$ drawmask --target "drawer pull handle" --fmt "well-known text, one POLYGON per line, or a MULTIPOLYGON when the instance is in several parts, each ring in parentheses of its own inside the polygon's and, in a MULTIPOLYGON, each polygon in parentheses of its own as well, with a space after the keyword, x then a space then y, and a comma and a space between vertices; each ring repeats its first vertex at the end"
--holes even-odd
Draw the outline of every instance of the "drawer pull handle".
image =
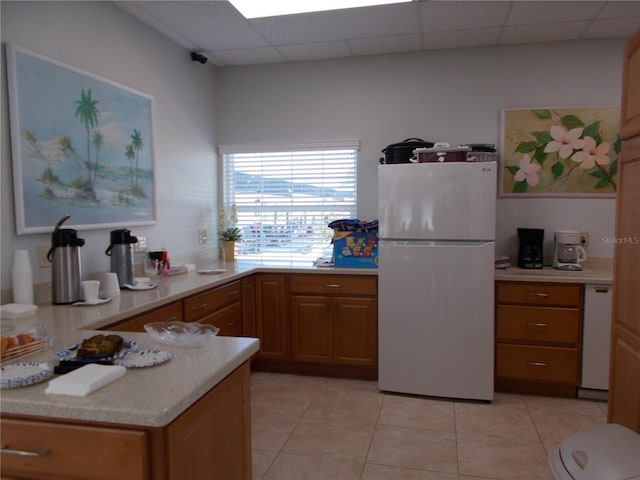
POLYGON ((545 323, 538 323, 531 322, 527 323, 527 326, 544 327, 548 327, 549 325, 545 323))
POLYGON ((228 293, 228 296, 232 296, 239 295, 240 291, 239 290, 235 290, 233 291, 228 293))
POLYGON ((177 316, 174 315, 170 317, 166 320, 168 322, 177 321, 177 316))
POLYGON ((534 292, 530 292, 529 294, 528 292, 528 296, 530 296, 545 297, 543 298, 549 297, 549 294, 547 293, 534 292))
POLYGON ((194 311, 202 309, 207 307, 208 305, 207 303, 203 303, 197 306, 192 307, 192 311, 194 311))
POLYGON ((236 319, 232 321, 227 324, 229 326, 234 326, 236 323, 237 325, 238 319, 236 319))
POLYGON ((540 362, 528 362, 527 364, 531 366, 540 367, 546 367, 547 365, 546 363, 540 362))
POLYGON ((339 284, 325 284, 325 288, 341 288, 341 285, 339 284))
POLYGON ((22 456, 34 457, 43 456, 49 453, 49 449, 44 449, 37 452, 10 449, 8 445, 3 445, 0 449, 0 453, 5 454, 11 455, 22 456))
POLYGON ((609 291, 609 289, 607 288, 596 288, 595 291, 597 293, 608 293, 609 291))

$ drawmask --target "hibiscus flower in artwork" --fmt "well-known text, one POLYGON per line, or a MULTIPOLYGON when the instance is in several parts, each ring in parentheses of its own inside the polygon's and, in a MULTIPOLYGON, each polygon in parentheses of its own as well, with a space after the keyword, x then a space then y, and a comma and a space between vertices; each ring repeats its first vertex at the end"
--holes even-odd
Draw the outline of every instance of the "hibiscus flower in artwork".
POLYGON ((553 139, 545 147, 544 152, 549 153, 558 152, 560 158, 565 159, 569 157, 573 152, 574 150, 578 150, 584 147, 584 140, 580 138, 583 132, 584 128, 579 127, 568 130, 561 126, 555 125, 550 128, 550 134, 553 139))
POLYGON ((611 160, 607 154, 608 154, 610 148, 610 144, 606 142, 597 145, 595 140, 591 137, 586 136, 584 140, 585 145, 581 151, 575 153, 571 158, 574 161, 580 164, 580 168, 585 169, 589 169, 595 166, 596 164, 601 165, 607 165, 611 163, 611 160))
POLYGON ((514 178, 517 182, 521 182, 526 180, 529 185, 534 186, 538 184, 540 179, 538 173, 540 169, 540 165, 531 161, 531 157, 528 155, 523 155, 523 156, 519 164, 519 170, 515 173, 514 178))

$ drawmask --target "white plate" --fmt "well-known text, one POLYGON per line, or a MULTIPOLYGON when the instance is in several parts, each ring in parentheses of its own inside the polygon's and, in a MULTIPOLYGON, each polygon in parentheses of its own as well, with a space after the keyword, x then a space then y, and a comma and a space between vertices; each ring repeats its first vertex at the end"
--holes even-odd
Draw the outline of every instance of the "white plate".
POLYGON ((108 298, 98 298, 96 301, 92 302, 88 302, 82 301, 73 303, 72 305, 75 306, 94 306, 104 304, 109 302, 113 299, 110 297, 106 297, 108 298))
POLYGON ((134 368, 149 367, 162 364, 168 361, 172 358, 172 354, 167 351, 163 351, 152 349, 145 350, 128 352, 124 357, 118 359, 113 363, 128 368, 134 368))
POLYGON ((1 389, 17 388, 41 382, 52 376, 54 371, 53 365, 45 362, 22 362, 1 367, 1 389))
POLYGON ((159 285, 155 284, 137 285, 124 284, 123 286, 128 289, 133 290, 149 290, 157 287, 159 285))
POLYGON ((199 275, 200 274, 207 275, 213 275, 225 273, 228 271, 225 269, 213 269, 211 270, 198 270, 199 275))

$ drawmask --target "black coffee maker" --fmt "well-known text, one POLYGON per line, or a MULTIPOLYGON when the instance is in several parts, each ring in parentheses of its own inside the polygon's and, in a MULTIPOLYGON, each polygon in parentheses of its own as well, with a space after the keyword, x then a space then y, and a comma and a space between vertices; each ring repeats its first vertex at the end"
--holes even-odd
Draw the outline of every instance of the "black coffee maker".
POLYGON ((543 269, 543 247, 544 229, 517 228, 519 240, 518 267, 526 269, 543 269))

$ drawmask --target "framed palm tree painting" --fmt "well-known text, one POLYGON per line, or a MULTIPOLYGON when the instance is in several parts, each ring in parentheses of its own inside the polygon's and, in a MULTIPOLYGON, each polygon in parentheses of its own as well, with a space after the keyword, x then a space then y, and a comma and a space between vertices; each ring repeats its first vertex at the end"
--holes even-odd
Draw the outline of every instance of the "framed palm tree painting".
POLYGON ((156 222, 153 137, 153 98, 143 93, 13 45, 6 45, 16 228, 18 234, 49 232, 60 218, 67 214, 72 217, 65 225, 80 229, 102 228, 152 224, 156 222))
POLYGON ((501 109, 502 130, 501 134, 502 162, 500 173, 501 196, 521 197, 536 196, 563 196, 600 198, 615 197, 617 186, 618 158, 621 146, 620 131, 620 108, 616 106, 596 106, 592 107, 548 107, 501 109))

